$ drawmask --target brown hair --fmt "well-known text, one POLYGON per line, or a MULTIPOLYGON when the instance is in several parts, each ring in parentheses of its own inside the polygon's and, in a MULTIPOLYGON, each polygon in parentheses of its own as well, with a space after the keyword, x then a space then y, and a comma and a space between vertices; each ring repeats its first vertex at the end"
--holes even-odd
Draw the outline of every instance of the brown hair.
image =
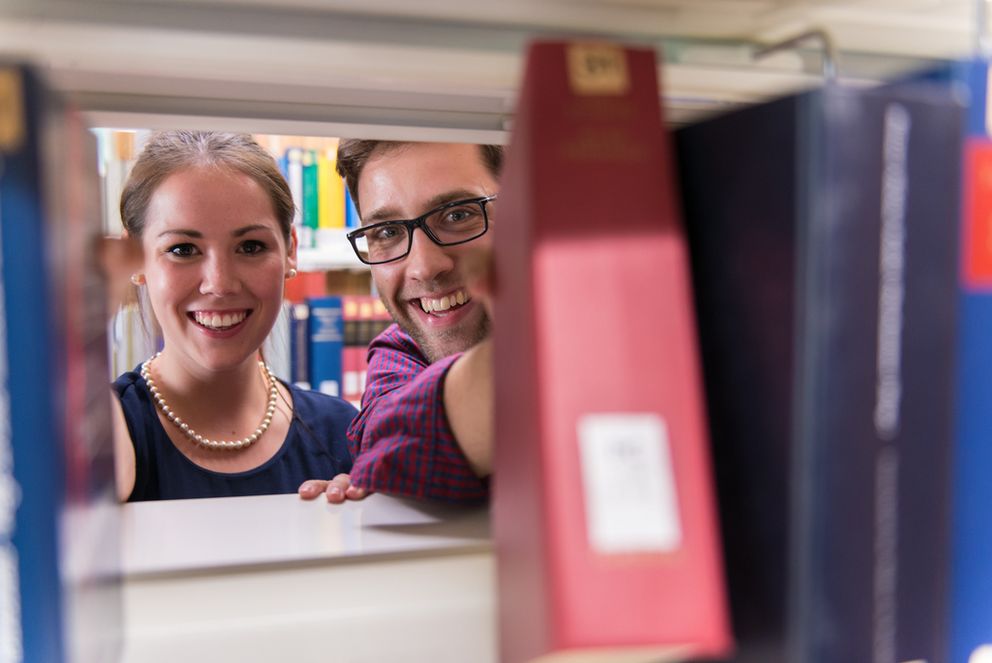
POLYGON ((120 210, 122 222, 129 235, 140 239, 144 229, 148 204, 157 187, 170 175, 185 168, 210 166, 231 168, 250 177, 261 186, 271 200, 276 217, 285 238, 289 240, 295 208, 291 192, 273 157, 249 135, 208 131, 170 130, 155 133, 148 141, 133 167, 122 192, 120 210))
MULTIPOLYGON (((361 214, 357 192, 359 179, 363 169, 375 152, 393 150, 410 142, 352 139, 344 139, 340 141, 337 153, 337 163, 336 167, 338 174, 344 178, 357 211, 361 214)), ((503 147, 499 145, 479 145, 482 161, 494 177, 498 179, 501 171, 503 160, 503 147)))

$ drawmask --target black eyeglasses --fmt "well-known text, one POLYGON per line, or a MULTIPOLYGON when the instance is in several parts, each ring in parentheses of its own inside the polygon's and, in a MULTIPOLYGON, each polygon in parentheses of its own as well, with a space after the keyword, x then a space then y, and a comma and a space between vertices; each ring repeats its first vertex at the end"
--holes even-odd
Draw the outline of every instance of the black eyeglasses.
POLYGON ((360 260, 365 264, 374 265, 400 260, 408 255, 412 247, 413 231, 419 227, 437 245, 448 246, 466 243, 487 233, 489 222, 487 204, 495 200, 497 195, 488 196, 445 203, 412 220, 387 221, 368 225, 348 233, 347 237, 360 260))

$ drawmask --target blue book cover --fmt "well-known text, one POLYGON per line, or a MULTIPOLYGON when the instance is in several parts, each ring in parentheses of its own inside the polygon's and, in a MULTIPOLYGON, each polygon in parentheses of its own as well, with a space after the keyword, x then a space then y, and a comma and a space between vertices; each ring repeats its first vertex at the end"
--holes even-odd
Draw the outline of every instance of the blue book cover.
POLYGON ((935 84, 954 93, 965 102, 967 118, 962 135, 962 200, 960 230, 959 294, 956 405, 957 420, 954 442, 954 493, 951 571, 952 575, 949 656, 950 663, 976 663, 992 659, 992 517, 988 514, 992 500, 992 484, 988 479, 992 466, 992 426, 988 397, 992 392, 992 344, 989 333, 992 328, 992 246, 987 239, 992 231, 992 131, 988 112, 989 62, 981 60, 961 60, 942 64, 929 70, 912 74, 906 79, 935 84))
POLYGON ((309 314, 308 322, 309 336, 309 378, 312 389, 334 396, 342 396, 342 358, 344 347, 344 323, 342 298, 335 296, 330 297, 308 298, 309 314))
POLYGON ((346 227, 350 229, 358 228, 361 224, 357 209, 355 205, 349 190, 346 187, 345 205, 346 203, 346 227))
POLYGON ((951 460, 958 245, 952 222, 959 213, 961 107, 946 92, 918 86, 865 90, 828 85, 822 89, 741 110, 679 130, 677 140, 686 224, 689 237, 729 585, 739 663, 946 661, 951 460))
POLYGON ((962 92, 968 107, 968 119, 964 137, 961 241, 957 394, 957 428, 956 432, 954 498, 950 659, 951 663, 970 663, 992 659, 992 488, 992 418, 989 399, 992 389, 992 247, 988 240, 992 225, 992 143, 988 114, 987 93, 989 82, 989 63, 981 61, 961 61, 949 65, 934 74, 934 78, 944 77, 951 87, 962 92))
POLYGON ((65 107, 28 68, 0 64, 0 388, 0 662, 56 663, 115 660, 120 645, 119 536, 113 473, 107 377, 106 302, 94 251, 84 251, 100 234, 99 190, 95 144, 78 114, 65 107))

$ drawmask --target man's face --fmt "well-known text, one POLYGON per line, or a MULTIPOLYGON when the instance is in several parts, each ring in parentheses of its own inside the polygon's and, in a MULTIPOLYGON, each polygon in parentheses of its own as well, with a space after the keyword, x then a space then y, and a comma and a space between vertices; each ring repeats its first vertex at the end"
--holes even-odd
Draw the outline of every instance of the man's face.
MULTIPOLYGON (((444 247, 434 244, 421 229, 414 230, 411 252, 400 261, 372 266, 372 275, 383 302, 396 322, 414 339, 431 362, 469 348, 485 338, 489 331, 489 321, 482 303, 470 298, 466 286, 479 270, 479 263, 491 249, 494 215, 490 206, 490 229, 485 235, 465 244, 444 247)), ((383 221, 413 219, 446 202, 492 195, 498 192, 497 182, 484 163, 478 145, 409 143, 375 152, 365 165, 358 183, 358 197, 364 225, 383 221)))

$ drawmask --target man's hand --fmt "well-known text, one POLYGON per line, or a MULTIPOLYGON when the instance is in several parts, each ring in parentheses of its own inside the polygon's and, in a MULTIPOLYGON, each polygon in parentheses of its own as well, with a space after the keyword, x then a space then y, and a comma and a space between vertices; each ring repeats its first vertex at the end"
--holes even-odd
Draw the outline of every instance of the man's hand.
POLYGON ((341 503, 346 500, 361 500, 369 493, 365 490, 352 485, 349 474, 340 474, 329 480, 308 480, 301 484, 298 490, 301 499, 312 500, 322 494, 326 495, 327 501, 333 503, 341 503))

